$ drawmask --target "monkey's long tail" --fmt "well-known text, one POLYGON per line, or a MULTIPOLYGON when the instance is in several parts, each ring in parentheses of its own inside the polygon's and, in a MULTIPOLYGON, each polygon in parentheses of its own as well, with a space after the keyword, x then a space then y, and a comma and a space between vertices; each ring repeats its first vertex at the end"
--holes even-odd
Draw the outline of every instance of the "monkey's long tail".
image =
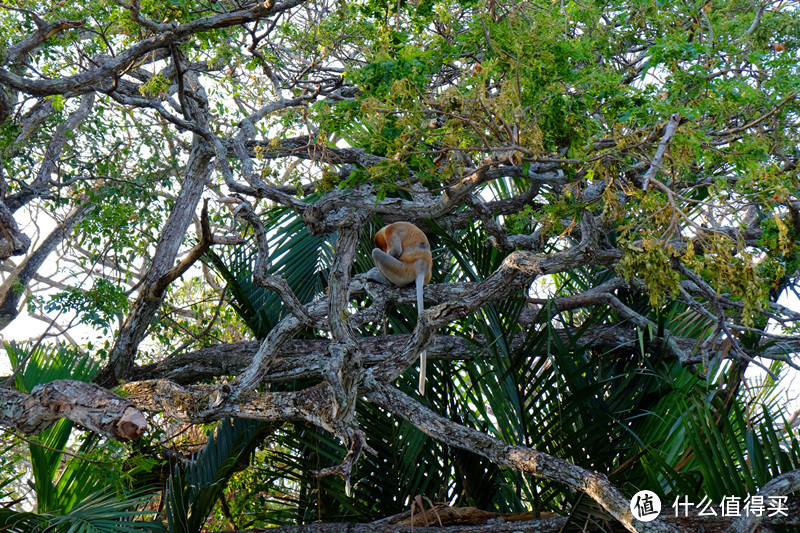
MULTIPOLYGON (((420 354, 420 359, 419 382, 418 388, 420 395, 424 396, 426 387, 426 377, 427 357, 426 350, 423 350, 420 354)), ((416 280, 416 289, 417 303, 418 317, 421 315, 424 309, 423 294, 424 274, 418 274, 416 280)))

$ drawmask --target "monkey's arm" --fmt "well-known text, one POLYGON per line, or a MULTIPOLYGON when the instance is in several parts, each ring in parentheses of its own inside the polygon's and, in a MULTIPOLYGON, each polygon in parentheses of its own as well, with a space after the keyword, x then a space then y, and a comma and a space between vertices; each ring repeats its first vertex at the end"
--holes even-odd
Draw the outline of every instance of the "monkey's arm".
MULTIPOLYGON (((395 231, 390 234, 390 238, 387 244, 387 248, 386 253, 395 258, 399 258, 402 254, 404 250, 402 240, 403 236, 403 232, 399 231, 395 231)), ((374 252, 373 255, 374 258, 374 252)))
POLYGON ((414 282, 417 277, 417 274, 414 265, 406 263, 375 247, 372 252, 373 261, 380 272, 384 277, 397 286, 402 287, 414 282))

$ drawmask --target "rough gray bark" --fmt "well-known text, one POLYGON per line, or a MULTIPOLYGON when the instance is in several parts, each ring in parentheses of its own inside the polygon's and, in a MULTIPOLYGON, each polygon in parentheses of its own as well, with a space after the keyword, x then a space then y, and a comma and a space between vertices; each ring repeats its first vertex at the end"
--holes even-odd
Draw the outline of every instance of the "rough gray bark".
POLYGON ((334 434, 342 435, 342 425, 336 418, 338 406, 333 389, 324 382, 298 392, 284 393, 268 393, 235 391, 231 385, 196 385, 183 387, 165 380, 130 382, 121 386, 130 400, 141 410, 154 413, 162 412, 179 421, 190 423, 205 423, 229 417, 237 417, 277 422, 305 422, 322 428, 334 434))
MULTIPOLYGON (((163 412, 173 418, 188 423, 204 423, 232 416, 278 422, 285 421, 303 421, 323 428, 339 436, 349 444, 350 452, 341 466, 321 472, 325 474, 335 473, 347 478, 364 445, 363 438, 348 419, 341 416, 339 394, 326 382, 294 393, 265 393, 237 391, 228 384, 181 387, 174 383, 163 380, 128 383, 122 386, 129 398, 141 409, 151 412, 163 412)), ((482 455, 498 465, 563 483, 590 496, 629 530, 635 532, 676 532, 681 530, 660 520, 644 523, 634 519, 629 508, 630 502, 602 475, 529 448, 508 445, 488 435, 444 418, 389 385, 368 378, 359 394, 391 413, 404 418, 435 439, 482 455)))
POLYGON ((20 231, 11 211, 0 199, 0 261, 7 259, 12 256, 26 253, 31 243, 30 238, 20 231))
MULTIPOLYGON (((766 498, 772 496, 784 496, 800 490, 800 470, 795 470, 785 473, 774 478, 768 482, 758 491, 756 495, 766 498)), ((753 533, 766 518, 766 513, 760 516, 754 513, 746 513, 735 520, 731 525, 731 533, 753 533)))
MULTIPOLYGON (((212 378, 243 373, 251 364, 261 344, 257 340, 212 346, 194 351, 178 353, 159 362, 132 367, 129 380, 166 379, 182 385, 194 383, 212 378)), ((327 365, 330 340, 294 339, 284 343, 269 366, 269 370, 261 382, 269 383, 306 379, 322 378, 327 365)), ((621 330, 612 326, 593 326, 576 340, 577 331, 563 330, 558 333, 564 343, 575 342, 577 348, 593 347, 599 350, 613 350, 622 354, 641 353, 639 336, 635 330, 621 330)), ((468 340, 462 337, 449 335, 434 335, 427 348, 429 360, 468 360, 485 351, 491 342, 480 336, 474 336, 468 340)), ((391 335, 362 338, 358 340, 363 356, 363 368, 372 368, 386 361, 387 354, 395 352, 408 344, 411 338, 408 334, 391 335)), ((649 353, 658 353, 664 345, 663 339, 646 339, 645 350, 649 353)), ((689 351, 696 341, 688 338, 672 338, 672 342, 689 351)), ((525 341, 524 336, 516 336, 510 340, 510 349, 515 350, 525 341)))
POLYGON ((138 345, 145 336, 151 320, 159 308, 164 298, 164 293, 155 294, 153 289, 161 278, 172 269, 185 235, 194 215, 210 171, 209 164, 213 155, 212 147, 202 138, 195 136, 193 147, 187 164, 185 181, 177 200, 163 229, 148 272, 143 281, 139 294, 118 335, 109 357, 108 366, 98 378, 98 383, 112 385, 121 379, 125 379, 133 365, 138 345))
POLYGON ((120 440, 130 440, 140 438, 147 426, 147 422, 142 413, 131 400, 121 398, 107 390, 88 383, 68 380, 57 380, 35 387, 29 395, 9 388, 0 387, 0 424, 12 427, 26 434, 41 432, 62 418, 68 419, 85 428, 109 438, 120 440))
MULTIPOLYGON (((109 357, 108 365, 97 379, 100 384, 112 385, 121 379, 125 379, 133 364, 138 346, 144 337, 152 319, 166 295, 160 281, 172 270, 187 230, 195 214, 197 206, 211 171, 210 163, 214 153, 211 143, 201 135, 195 134, 186 168, 184 181, 179 195, 162 230, 147 273, 144 278, 139 294, 118 335, 109 357)), ((186 76, 192 94, 191 105, 187 111, 191 116, 185 118, 195 121, 200 128, 206 129, 208 116, 208 102, 204 91, 196 76, 186 76)))

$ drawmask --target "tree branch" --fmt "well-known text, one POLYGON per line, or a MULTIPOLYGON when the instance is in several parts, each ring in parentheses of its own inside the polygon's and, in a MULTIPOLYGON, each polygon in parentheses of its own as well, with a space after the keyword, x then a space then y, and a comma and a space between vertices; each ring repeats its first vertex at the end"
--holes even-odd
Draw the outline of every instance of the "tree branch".
MULTIPOLYGON (((774 478, 765 484, 757 493, 757 495, 766 498, 773 496, 782 496, 800 490, 800 470, 795 470, 785 473, 774 478)), ((745 513, 734 521, 731 525, 731 533, 753 533, 765 517, 765 516, 754 513, 745 513)))
POLYGON ((646 191, 649 187, 650 181, 662 167, 663 159, 666 149, 682 120, 680 113, 675 113, 670 118, 667 124, 663 135, 655 154, 647 171, 642 179, 642 189, 646 191))
POLYGON ((154 293, 153 289, 161 278, 171 270, 187 229, 193 217, 211 169, 209 164, 214 152, 210 145, 200 137, 195 136, 186 169, 186 180, 163 229, 152 259, 151 266, 142 283, 142 288, 118 335, 110 355, 107 367, 95 378, 99 384, 112 385, 121 379, 125 379, 132 366, 138 345, 144 337, 152 319, 159 307, 163 298, 163 291, 159 294, 154 293))
POLYGON ((180 263, 168 271, 155 282, 150 290, 152 299, 162 299, 167 288, 171 283, 180 277, 215 244, 241 244, 245 242, 244 239, 239 238, 235 239, 217 237, 211 233, 208 217, 208 200, 206 199, 203 204, 201 212, 201 235, 200 242, 192 248, 180 263))
MULTIPOLYGON (((80 124, 88 118, 94 106, 95 98, 94 94, 86 94, 81 97, 79 107, 61 124, 57 128, 49 142, 41 165, 32 183, 23 185, 22 190, 16 194, 8 197, 6 203, 13 213, 34 198, 47 193, 50 189, 52 175, 56 170, 58 160, 68 139, 75 131, 80 124)), ((42 111, 46 112, 49 107, 44 105, 42 111)))
POLYGON ((35 32, 17 43, 7 47, 2 55, 0 55, 0 64, 6 64, 18 61, 33 50, 38 47, 55 34, 65 30, 81 27, 86 23, 86 19, 76 20, 60 20, 48 23, 37 17, 36 19, 38 28, 35 32))
POLYGON ((342 435, 342 428, 335 416, 337 406, 334 393, 329 385, 324 382, 297 392, 237 392, 230 384, 214 385, 197 385, 182 387, 165 379, 126 383, 120 387, 141 410, 156 413, 162 412, 178 421, 188 423, 206 423, 228 417, 236 417, 276 422, 307 422, 337 435, 342 435))
POLYGON ((20 231, 11 211, 1 199, 0 202, 0 233, 2 233, 2 238, 0 238, 0 261, 7 259, 11 256, 25 254, 30 246, 31 242, 30 238, 20 231))
POLYGON ((563 460, 532 449, 519 446, 511 446, 481 432, 453 422, 428 409, 390 385, 374 381, 367 384, 366 398, 389 412, 406 420, 428 435, 448 445, 478 453, 500 466, 517 470, 565 484, 571 488, 585 493, 598 503, 630 531, 636 533, 677 533, 678 529, 660 520, 646 523, 635 520, 629 508, 630 502, 608 480, 606 476, 577 466, 563 460))
POLYGON ((14 274, 8 276, 0 288, 0 331, 18 316, 18 304, 24 292, 19 288, 25 288, 56 247, 68 237, 77 223, 84 219, 88 212, 95 207, 89 203, 79 207, 49 234, 38 248, 32 253, 15 269, 14 274))
POLYGON ((35 387, 29 395, 13 389, 0 387, 0 424, 12 427, 26 434, 39 433, 62 418, 66 418, 88 429, 106 437, 119 440, 130 440, 139 438, 147 427, 147 421, 131 400, 119 397, 102 388, 83 382, 67 380, 57 380, 35 387))
POLYGON ((112 80, 118 77, 143 57, 156 50, 178 43, 192 35, 200 32, 240 25, 258 20, 267 16, 285 11, 303 3, 306 0, 287 0, 273 4, 268 9, 263 2, 255 2, 250 9, 204 17, 180 25, 166 24, 160 27, 162 31, 135 44, 123 52, 106 61, 98 67, 76 75, 51 79, 37 78, 26 78, 5 69, 0 69, 0 83, 30 95, 39 96, 92 92, 96 90, 103 92, 115 90, 112 80))

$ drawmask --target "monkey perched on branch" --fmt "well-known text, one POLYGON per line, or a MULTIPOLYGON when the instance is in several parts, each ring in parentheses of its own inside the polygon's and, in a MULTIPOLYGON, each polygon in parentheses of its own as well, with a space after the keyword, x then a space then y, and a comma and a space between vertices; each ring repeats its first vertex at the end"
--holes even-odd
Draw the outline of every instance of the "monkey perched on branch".
MULTIPOLYGON (((372 252, 372 257, 377 269, 371 270, 368 277, 373 280, 386 284, 390 283, 402 287, 416 282, 416 292, 418 316, 423 312, 423 286, 430 281, 432 274, 432 258, 429 241, 424 233, 414 224, 407 222, 397 222, 384 227, 377 232, 374 239, 375 247, 372 252)), ((426 351, 420 353, 419 393, 424 395, 425 391, 426 361, 426 351)))

